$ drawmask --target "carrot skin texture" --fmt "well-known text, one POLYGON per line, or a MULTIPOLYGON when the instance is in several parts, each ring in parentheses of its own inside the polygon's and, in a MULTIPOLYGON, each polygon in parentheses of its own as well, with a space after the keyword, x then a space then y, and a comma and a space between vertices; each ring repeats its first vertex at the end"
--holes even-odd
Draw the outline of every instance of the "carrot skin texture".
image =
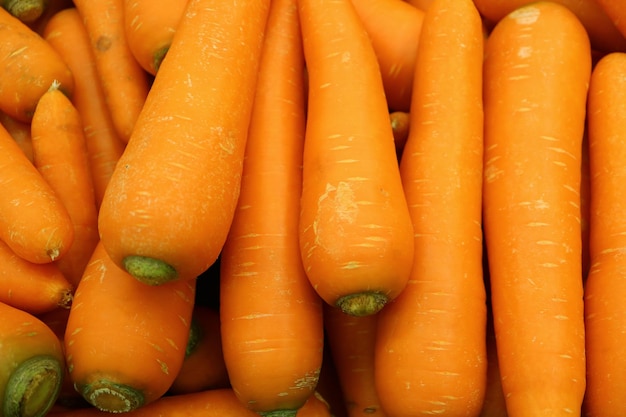
POLYGON ((383 85, 376 57, 367 33, 350 1, 301 0, 298 4, 303 36, 304 53, 309 76, 306 132, 303 159, 303 184, 300 220, 300 248, 306 272, 311 283, 323 300, 331 305, 340 305, 351 314, 371 314, 379 310, 403 290, 408 279, 413 257, 412 225, 402 187, 383 85))
POLYGON ((556 3, 538 2, 518 9, 500 21, 488 37, 485 53, 485 158, 483 200, 485 236, 487 247, 495 331, 503 390, 509 416, 559 416, 579 413, 585 388, 585 344, 583 313, 580 205, 581 153, 591 61, 589 40, 583 25, 569 9, 556 3))
POLYGON ((224 243, 232 220, 239 193, 244 153, 269 0, 234 2, 192 0, 179 26, 167 55, 160 67, 132 136, 111 178, 100 209, 99 224, 102 242, 116 264, 129 268, 128 260, 155 260, 165 272, 156 277, 151 274, 131 273, 136 277, 156 284, 173 279, 194 279, 215 262, 224 243), (249 22, 241 27, 241 21, 249 22))
POLYGON ((626 412, 626 402, 623 395, 626 384, 626 378, 619 372, 614 371, 626 365, 626 357, 623 351, 622 333, 626 327, 626 318, 623 307, 623 297, 626 291, 622 278, 624 273, 620 252, 624 239, 622 234, 626 226, 621 185, 626 175, 622 158, 626 157, 623 124, 626 119, 626 84, 623 77, 626 73, 626 53, 612 53, 602 58, 593 70, 589 91, 588 112, 590 175, 590 255, 591 265, 585 286, 585 307, 587 374, 587 387, 584 404, 584 415, 589 417, 618 416, 626 412))
POLYGON ((400 163, 400 170, 413 224, 415 244, 414 262, 409 282, 400 296, 379 313, 375 360, 376 385, 383 410, 391 416, 449 415, 454 416, 476 416, 480 411, 486 387, 486 295, 483 277, 483 246, 481 224, 483 144, 482 66, 484 45, 480 15, 471 1, 463 0, 454 1, 434 0, 425 14, 417 60, 411 107, 411 128, 400 163))

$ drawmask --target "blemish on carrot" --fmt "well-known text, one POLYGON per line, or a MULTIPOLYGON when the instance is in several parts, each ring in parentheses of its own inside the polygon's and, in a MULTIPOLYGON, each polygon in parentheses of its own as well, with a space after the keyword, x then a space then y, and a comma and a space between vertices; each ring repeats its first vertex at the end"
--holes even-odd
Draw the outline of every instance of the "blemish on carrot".
POLYGON ((112 45, 112 41, 110 37, 106 36, 103 35, 98 38, 96 42, 96 49, 101 52, 106 52, 112 45))

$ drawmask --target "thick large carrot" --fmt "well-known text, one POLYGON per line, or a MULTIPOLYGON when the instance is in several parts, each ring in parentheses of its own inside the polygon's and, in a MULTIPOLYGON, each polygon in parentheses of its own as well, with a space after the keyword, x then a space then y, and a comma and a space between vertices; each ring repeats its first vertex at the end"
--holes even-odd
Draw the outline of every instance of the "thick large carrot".
POLYGON ((136 280, 112 262, 102 245, 98 244, 77 288, 69 315, 65 336, 65 352, 71 378, 77 391, 92 405, 101 410, 115 413, 131 411, 154 401, 166 393, 181 368, 188 340, 195 295, 195 280, 179 281, 156 287, 148 286, 136 280))
POLYGON ((587 372, 587 387, 584 404, 585 415, 590 417, 617 416, 626 414, 626 378, 624 374, 616 371, 626 366, 623 336, 626 330, 626 313, 623 307, 623 299, 625 295, 623 250, 625 245, 626 217, 622 185, 626 175, 624 160, 626 156, 626 137, 623 127, 626 120, 626 53, 613 53, 602 58, 593 70, 589 91, 588 112, 588 127, 591 190, 590 199, 590 269, 585 286, 585 316, 587 372))
POLYGON ((96 69, 117 134, 124 142, 128 141, 139 114, 143 106, 150 87, 148 75, 133 56, 126 39, 124 21, 124 0, 74 0, 74 5, 81 16, 88 33, 95 60, 96 69))
POLYGON ((323 337, 322 302, 307 279, 300 256, 298 232, 305 122, 304 61, 295 0, 274 0, 270 8, 244 162, 240 196, 229 234, 222 252, 220 267, 220 310, 224 357, 232 386, 240 400, 249 408, 265 416, 294 416, 315 390, 322 361, 323 337))
POLYGON ((555 2, 536 2, 513 11, 498 23, 488 38, 485 51, 484 92, 485 119, 484 224, 489 263, 491 296, 501 378, 509 416, 570 416, 579 414, 585 386, 585 341, 583 316, 580 205, 581 153, 591 61, 589 40, 584 27, 569 9, 555 2))
POLYGON ((62 202, 72 221, 74 232, 74 239, 66 255, 57 261, 59 268, 69 282, 76 286, 99 239, 97 227, 97 210, 82 121, 78 112, 72 103, 57 87, 55 82, 48 91, 41 97, 35 110, 31 124, 34 164, 62 202))
POLYGON ((100 206, 104 193, 114 169, 124 149, 125 144, 116 132, 96 70, 94 53, 91 47, 87 31, 80 16, 75 8, 68 8, 60 11, 50 18, 43 31, 44 39, 60 54, 75 76, 75 90, 71 100, 79 113, 85 134, 86 145, 97 207, 100 206))
POLYGON ((483 278, 483 252, 481 222, 481 205, 483 138, 482 78, 483 40, 481 18, 471 0, 435 0, 426 11, 417 59, 411 107, 411 128, 400 163, 400 170, 414 228, 415 252, 413 267, 408 285, 396 301, 380 312, 375 357, 376 385, 383 409, 392 416, 445 415, 477 415, 481 407, 486 385, 486 296, 483 278))
POLYGON ((110 181, 100 210, 99 225, 103 244, 114 261, 142 281, 157 284, 174 279, 194 279, 216 261, 226 239, 238 199, 246 140, 269 2, 265 0, 229 1, 208 1, 192 0, 179 26, 166 58, 162 63, 133 134, 110 181))
POLYGON ((188 0, 165 0, 161 1, 149 0, 124 0, 124 25, 127 42, 131 52, 143 69, 151 74, 155 75, 171 43, 172 39, 180 20, 184 13, 188 0))
POLYGON ((38 100, 47 90, 54 80, 59 81, 61 90, 70 97, 74 88, 74 78, 70 70, 59 54, 36 33, 5 9, 0 7, 0 61, 2 72, 0 79, 0 109, 16 119, 29 123, 38 100))
POLYGON ((61 343, 52 330, 36 317, 22 310, 0 303, 0 366, 0 391, 2 395, 0 401, 0 414, 4 416, 20 416, 43 417, 52 408, 59 394, 63 379, 65 365, 61 343))
POLYGON ((301 253, 308 277, 315 289, 326 302, 350 314, 361 315, 376 313, 389 301, 397 297, 407 284, 413 258, 413 233, 410 216, 401 182, 387 105, 377 59, 368 35, 351 1, 302 0, 298 3, 302 29, 304 50, 309 80, 307 125, 304 150, 300 229, 301 253))

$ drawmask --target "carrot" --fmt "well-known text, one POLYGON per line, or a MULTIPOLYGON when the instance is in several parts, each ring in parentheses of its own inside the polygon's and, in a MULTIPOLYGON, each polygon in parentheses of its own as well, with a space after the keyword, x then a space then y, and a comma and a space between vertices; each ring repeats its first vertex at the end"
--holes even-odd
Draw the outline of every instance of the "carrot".
POLYGON ((337 372, 337 376, 349 417, 373 415, 385 417, 385 413, 381 407, 375 385, 374 368, 374 359, 376 335, 376 328, 378 321, 378 313, 362 317, 349 315, 336 308, 325 304, 324 309, 324 327, 326 331, 326 337, 337 372))
POLYGON ((74 87, 74 79, 72 73, 59 55, 36 33, 5 9, 0 7, 0 36, 3 40, 0 44, 0 65, 2 69, 2 77, 0 77, 0 110, 17 119, 24 122, 30 122, 37 102, 55 79, 60 83, 60 89, 70 97, 74 87))
MULTIPOLYGON (((565 6, 571 10, 580 20, 586 29, 593 49, 606 52, 619 51, 626 51, 626 40, 612 22, 605 12, 596 2, 598 0, 554 0, 555 2, 565 6)), ((473 0, 476 6, 484 18, 490 21, 494 24, 511 12, 520 7, 535 1, 533 0, 473 0)))
POLYGON ((65 333, 65 352, 71 378, 77 391, 92 405, 101 410, 111 412, 128 412, 157 400, 166 393, 181 368, 189 335, 195 292, 195 282, 190 280, 171 283, 157 287, 150 287, 134 279, 110 260, 103 246, 99 242, 76 290, 65 333))
POLYGON ((33 22, 43 15, 47 6, 47 0, 2 0, 0 5, 12 15, 24 23, 29 23, 33 22))
POLYGON ((242 404, 264 416, 294 416, 315 391, 322 361, 323 335, 322 302, 308 281, 300 257, 298 228, 305 126, 304 61, 295 0, 274 0, 270 9, 245 154, 240 194, 230 231, 222 251, 220 269, 220 311, 224 357, 231 384, 242 404))
POLYGON ((394 111, 390 113, 390 119, 396 152, 399 161, 400 160, 407 139, 409 134, 410 122, 410 113, 402 111, 394 111))
POLYGON ((581 179, 581 153, 585 119, 585 107, 591 64, 589 40, 582 24, 568 8, 555 2, 538 2, 520 8, 503 18, 490 34, 485 51, 484 92, 485 110, 484 225, 489 262, 490 282, 500 371, 508 414, 512 416, 553 416, 579 414, 585 388, 585 358, 582 289, 580 183, 581 179))
POLYGON ((60 54, 75 76, 75 89, 72 102, 79 113, 83 126, 96 203, 99 209, 106 188, 115 167, 124 149, 125 144, 116 132, 97 73, 94 54, 89 40, 87 31, 76 8, 68 8, 60 11, 50 18, 43 31, 43 35, 46 41, 60 54))
POLYGON ((230 384, 223 356, 220 329, 220 318, 217 310, 206 306, 195 304, 185 358, 181 369, 167 392, 172 395, 177 395, 212 389, 227 388, 230 384))
POLYGON ((430 5, 433 1, 434 0, 402 0, 421 10, 426 11, 430 5))
POLYGON ((52 16, 64 9, 73 7, 73 0, 45 0, 46 6, 44 12, 34 21, 27 24, 31 29, 40 35, 42 35, 45 27, 52 16))
POLYGON ((624 141, 623 123, 626 118, 626 84, 623 77, 626 73, 626 53, 612 53, 600 60, 593 71, 589 90, 588 113, 588 127, 590 175, 590 269, 585 286, 585 313, 587 376, 587 387, 584 404, 585 415, 590 417, 613 416, 622 415, 626 410, 626 401, 623 394, 626 387, 626 379, 622 373, 616 371, 626 363, 623 347, 622 335, 626 326, 626 317, 622 302, 626 289, 622 281, 623 271, 621 252, 624 239, 623 234, 626 227, 622 193, 620 182, 626 175, 623 163, 626 152, 624 141))
POLYGON ((40 417, 45 416, 52 407, 58 397, 62 381, 65 363, 60 342, 51 329, 34 316, 21 310, 0 302, 0 349, 1 355, 0 392, 2 392, 0 413, 4 416, 25 416, 40 417))
POLYGON ((378 59, 388 106, 393 111, 409 111, 415 66, 415 62, 424 15, 424 11, 402 1, 394 0, 351 0, 366 30, 370 36, 373 47, 378 59))
POLYGON ((304 51, 309 80, 307 124, 303 160, 303 183, 300 220, 300 244, 305 270, 311 283, 323 300, 349 314, 364 315, 376 313, 390 300, 396 298, 406 285, 413 260, 412 225, 402 187, 383 84, 376 57, 367 33, 351 1, 302 0, 298 4, 302 28, 304 51))
POLYGON ((21 121, 18 120, 1 111, 0 112, 0 123, 7 131, 16 142, 30 161, 33 162, 33 155, 32 142, 31 127, 30 123, 21 121))
POLYGON ((591 183, 591 179, 589 155, 589 143, 587 129, 585 129, 585 133, 583 137, 582 148, 581 177, 580 197, 581 217, 582 261, 583 284, 585 283, 590 267, 590 252, 589 248, 590 232, 589 228, 590 216, 591 183))
POLYGON ((99 224, 102 242, 115 263, 140 280, 156 285, 175 279, 194 279, 216 261, 226 239, 238 199, 244 152, 269 1, 194 1, 190 2, 186 14, 181 21, 166 58, 161 65, 133 134, 111 178, 100 209, 99 224))
POLYGON ((125 34, 124 23, 124 9, 123 0, 74 0, 74 4, 80 15, 89 36, 91 47, 94 54, 96 68, 116 132, 122 141, 127 142, 133 129, 139 114, 143 106, 150 87, 149 77, 131 53, 125 34))
POLYGON ((31 123, 34 164, 62 202, 72 221, 74 232, 73 242, 65 256, 57 261, 60 269, 69 282, 76 286, 91 255, 99 239, 97 227, 97 210, 82 121, 78 112, 70 100, 53 84, 49 91, 42 96, 38 103, 31 123))
POLYGON ((380 313, 376 343, 375 363, 376 385, 383 409, 391 416, 444 415, 477 415, 481 407, 486 385, 486 294, 483 278, 483 253, 481 221, 483 130, 482 83, 483 38, 481 18, 471 0, 435 0, 426 11, 416 63, 415 79, 411 107, 411 128, 400 163, 400 170, 413 224, 415 257, 409 283, 401 295, 380 313))
POLYGON ((314 392, 304 404, 298 411, 296 415, 298 417, 329 417, 333 416, 330 411, 329 405, 326 401, 318 392, 314 392))
POLYGON ((165 0, 160 2, 152 0, 124 0, 124 27, 126 39, 131 52, 142 68, 150 74, 155 75, 171 43, 172 39, 180 20, 184 13, 188 0, 181 0, 171 1, 165 0))

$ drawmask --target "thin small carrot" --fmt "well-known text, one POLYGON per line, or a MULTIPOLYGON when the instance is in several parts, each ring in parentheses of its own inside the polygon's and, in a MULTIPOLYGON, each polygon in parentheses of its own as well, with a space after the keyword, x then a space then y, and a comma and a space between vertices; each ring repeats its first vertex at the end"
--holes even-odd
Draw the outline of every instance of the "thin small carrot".
POLYGON ((570 416, 579 414, 585 389, 585 335, 583 313, 582 259, 580 191, 582 142, 584 134, 587 93, 591 68, 591 52, 587 32, 574 13, 557 2, 541 1, 518 8, 498 22, 487 40, 484 65, 485 155, 483 208, 485 237, 489 261, 491 297, 501 378, 509 416, 570 416))
POLYGON ((226 1, 220 0, 192 0, 179 26, 167 55, 160 67, 132 136, 111 178, 100 209, 99 226, 102 242, 115 263, 140 280, 157 285, 175 279, 194 279, 216 261, 226 239, 238 199, 246 140, 268 8, 269 0, 226 1))
POLYGON ((351 0, 371 39, 372 45, 377 56, 380 68, 388 106, 393 111, 410 111, 410 106, 415 62, 424 15, 424 11, 403 1, 393 0, 351 0))
POLYGON ((190 280, 174 282, 156 287, 148 286, 136 280, 112 262, 99 242, 75 292, 65 334, 65 352, 71 378, 78 392, 92 405, 101 410, 115 413, 132 411, 154 401, 166 393, 182 366, 189 334, 195 295, 195 281, 190 280))
POLYGON ((623 161, 626 156, 625 135, 622 127, 626 119, 626 53, 611 53, 601 59, 593 70, 588 97, 588 127, 590 175, 590 269, 585 286, 585 327, 586 335, 587 383, 584 404, 584 415, 590 417, 617 416, 626 414, 626 400, 624 396, 626 381, 624 374, 616 371, 626 366, 626 356, 624 352, 624 333, 626 329, 626 314, 623 307, 623 298, 625 294, 623 249, 625 244, 626 218, 622 185, 626 175, 623 161))
POLYGON ((31 127, 30 123, 17 120, 13 117, 1 111, 0 112, 0 123, 7 131, 16 142, 30 161, 33 162, 33 155, 32 142, 31 127))
POLYGON ((410 129, 410 113, 405 111, 394 111, 390 113, 390 119, 392 131, 394 138, 394 142, 398 159, 400 161, 409 133, 410 129))
POLYGON ((124 9, 123 0, 74 0, 74 4, 80 15, 87 30, 94 55, 96 68, 111 116, 118 135, 124 142, 128 141, 139 114, 143 106, 150 87, 150 80, 147 73, 143 69, 131 53, 125 33, 124 24, 124 9))
POLYGON ((80 115, 82 121, 85 134, 86 145, 97 207, 99 208, 106 188, 115 167, 126 145, 116 132, 97 73, 94 54, 89 40, 87 31, 77 10, 72 7, 60 11, 49 19, 43 31, 43 37, 61 56, 67 64, 75 76, 75 89, 72 101, 80 115))
POLYGON ((54 84, 40 99, 35 110, 31 124, 34 164, 62 202, 70 217, 74 228, 74 239, 65 256, 57 261, 60 270, 70 283, 76 287, 99 239, 97 227, 97 210, 82 121, 78 112, 70 100, 54 84))
POLYGON ((486 293, 483 274, 483 245, 481 223, 483 148, 482 66, 484 45, 481 17, 471 0, 435 0, 426 11, 417 58, 411 109, 411 128, 400 163, 400 170, 413 224, 415 246, 414 262, 409 282, 400 296, 379 313, 375 359, 376 386, 383 409, 391 416, 448 415, 478 415, 485 394, 487 365, 485 332, 486 320, 486 293))
POLYGON ((232 386, 240 400, 249 408, 264 416, 294 416, 315 390, 322 361, 324 335, 321 300, 313 289, 304 271, 300 254, 298 229, 305 125, 304 62, 296 0, 273 0, 269 12, 245 154, 239 200, 229 233, 221 254, 220 275, 220 311, 224 357, 232 386))
POLYGON ((160 1, 150 0, 124 0, 124 25, 126 38, 130 51, 144 70, 151 74, 155 75, 170 46, 174 34, 189 0, 164 0, 160 1))
POLYGON ((351 1, 302 0, 298 2, 303 38, 304 51, 309 79, 307 121, 303 161, 303 184, 300 221, 300 247, 306 273, 313 286, 325 302, 338 307, 348 314, 363 315, 375 313, 401 293, 408 280, 413 258, 413 230, 400 176, 383 84, 376 56, 368 34, 351 1))
POLYGON ((0 303, 0 355, 0 391, 2 395, 0 402, 0 414, 4 416, 21 416, 44 417, 52 407, 58 397, 62 383, 65 365, 61 343, 52 330, 36 317, 22 310, 0 303))
POLYGON ((0 44, 0 65, 2 72, 0 79, 0 110, 17 119, 24 122, 30 122, 37 102, 55 79, 60 83, 60 89, 70 97, 74 88, 74 78, 72 73, 58 53, 35 32, 5 9, 0 7, 0 36, 3 40, 0 44))

